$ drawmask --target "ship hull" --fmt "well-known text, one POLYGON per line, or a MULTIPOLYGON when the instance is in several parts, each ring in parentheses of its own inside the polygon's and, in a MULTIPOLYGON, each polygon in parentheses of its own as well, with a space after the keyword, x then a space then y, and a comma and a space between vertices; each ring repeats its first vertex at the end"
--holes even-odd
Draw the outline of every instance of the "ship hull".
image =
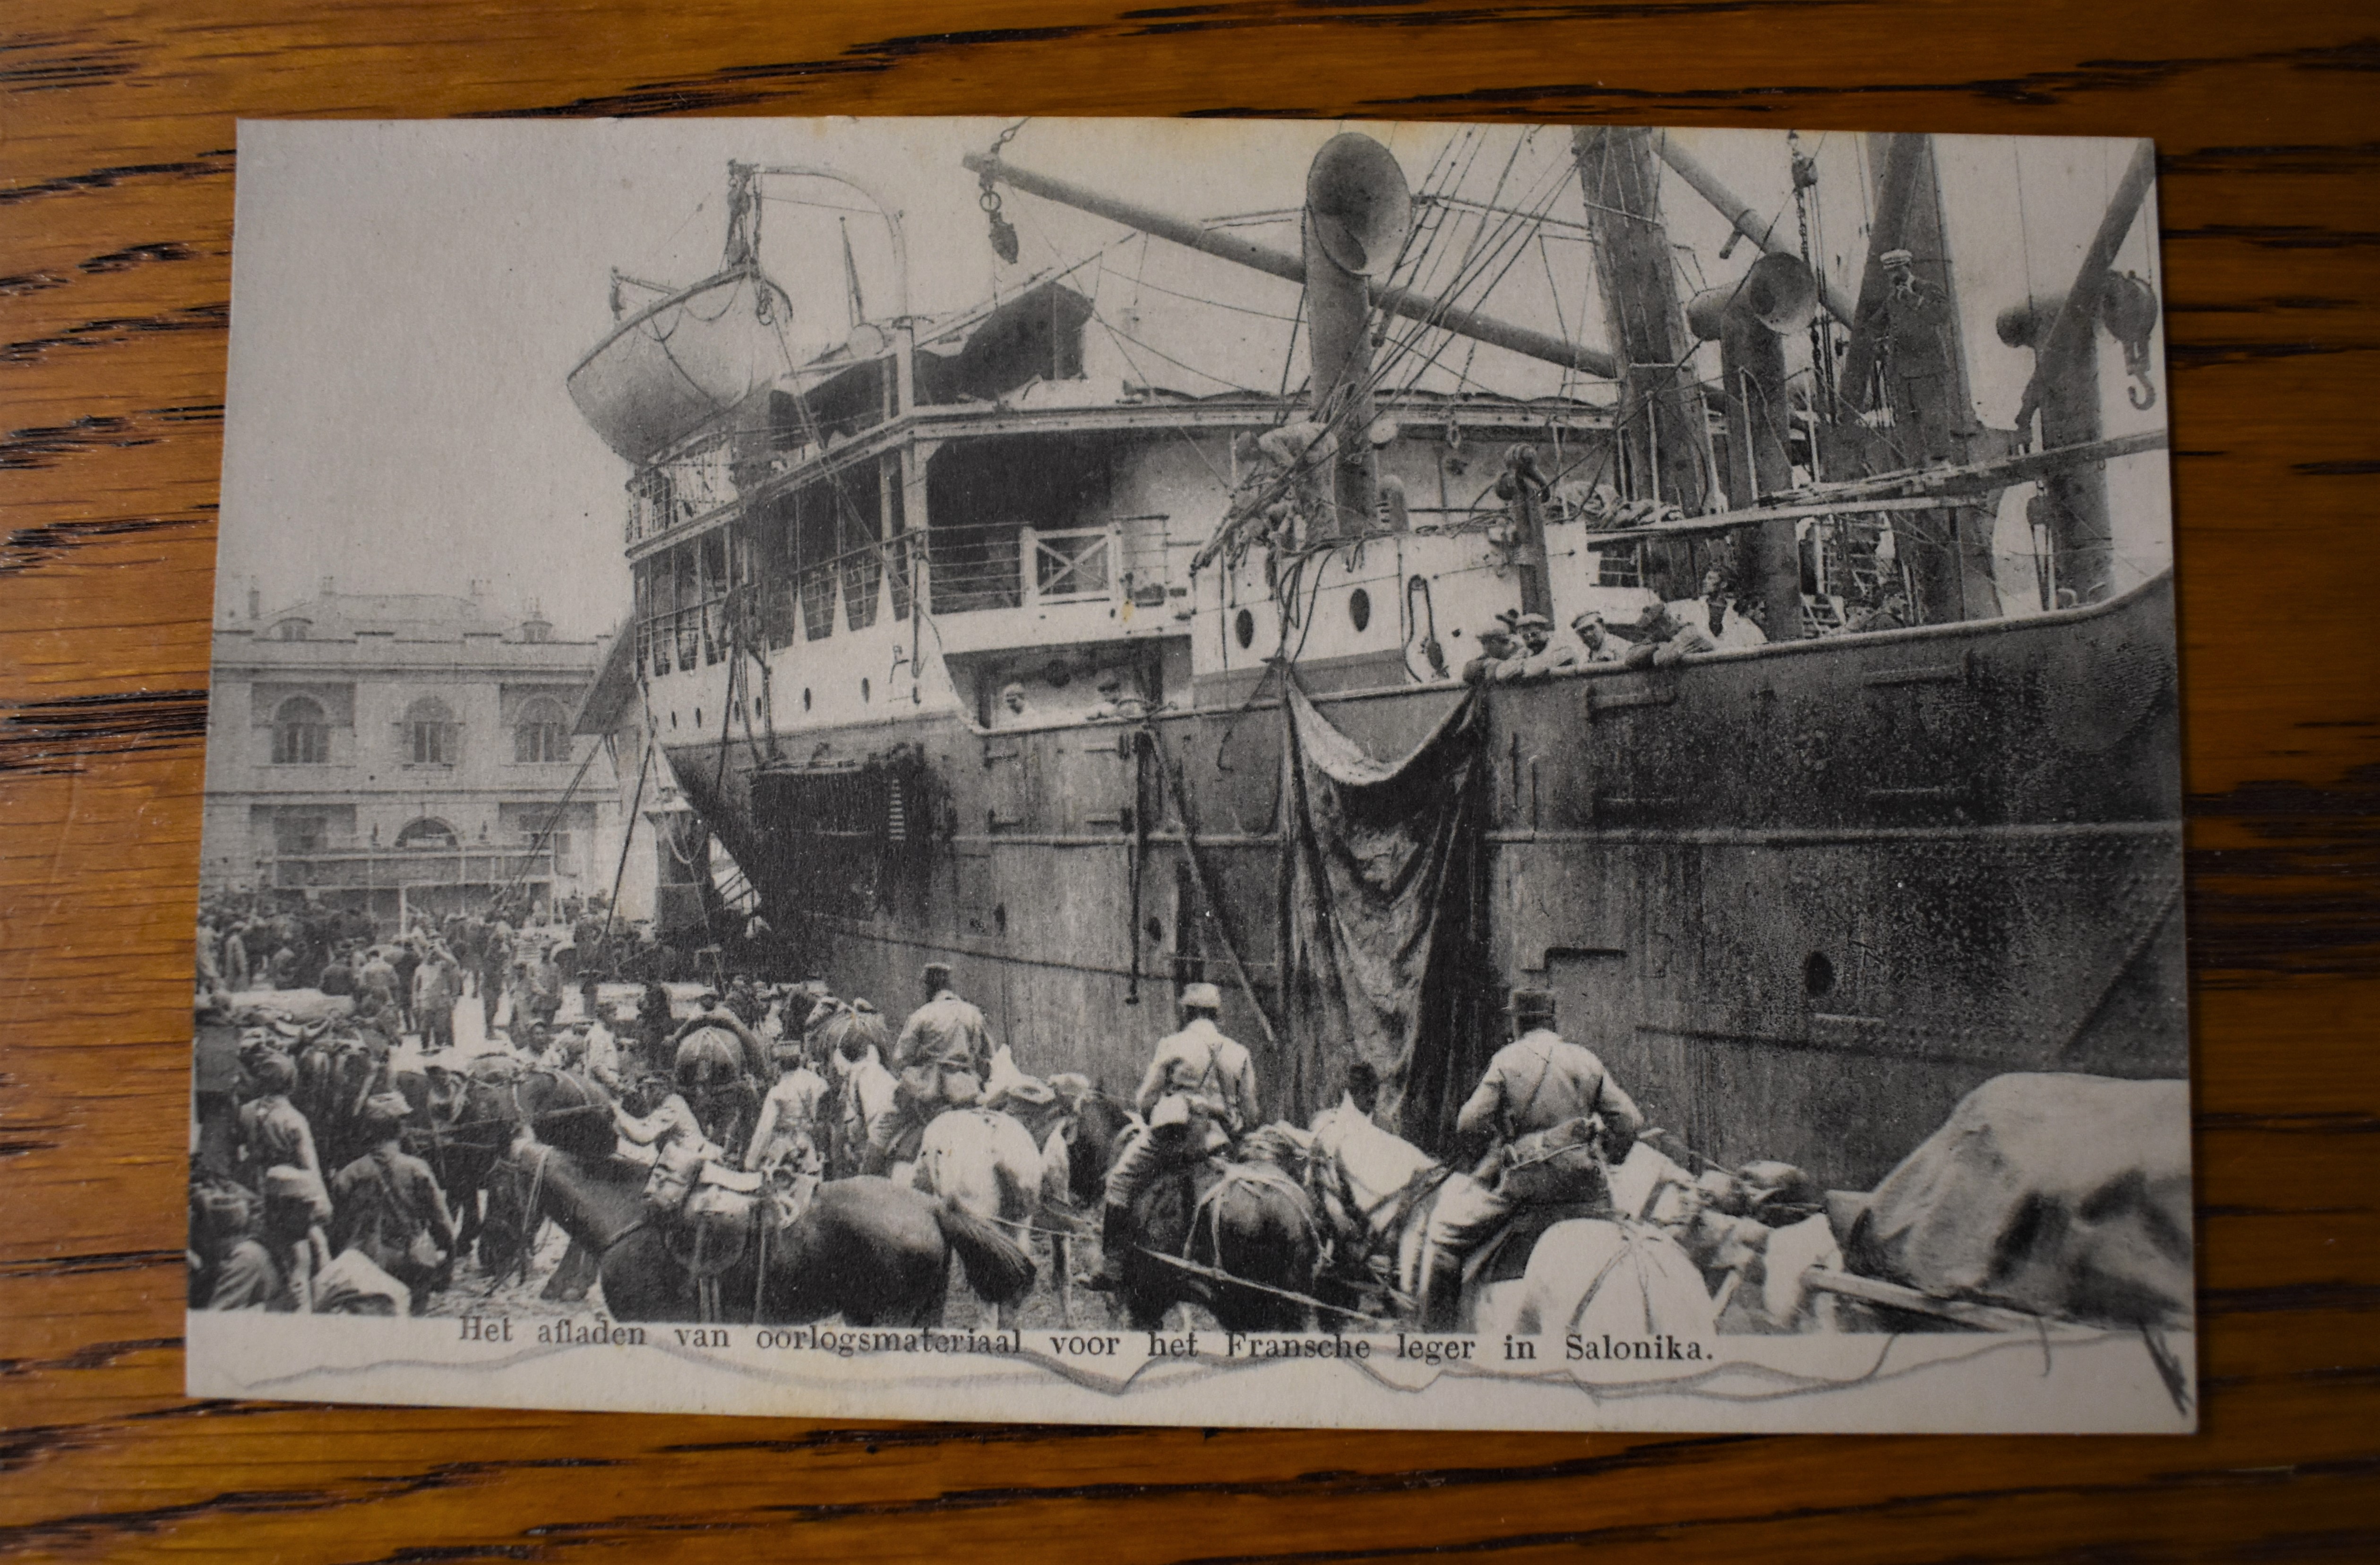
MULTIPOLYGON (((1487 717, 1491 794, 1479 874, 1487 967, 1476 992, 1524 983, 1557 993, 1565 1035, 1594 1047, 1657 1122, 1721 1160, 1784 1158, 1836 1187, 1868 1188, 1981 1080, 2012 1070, 2056 1069, 2141 1077, 2186 1074, 2175 640, 2169 576, 2108 604, 2046 616, 1786 644, 1664 670, 1600 670, 1491 691, 1487 717)), ((747 734, 668 750, 678 782, 762 894, 771 919, 816 973, 897 1015, 914 1001, 920 962, 946 960, 1028 1071, 1081 1070, 1125 1090, 1173 1019, 1173 984, 1198 976, 1225 988, 1228 1030, 1254 1047, 1273 1110, 1302 1116, 1256 1007, 1278 1018, 1282 711, 1261 694, 1150 720, 1166 771, 1121 722, 986 731, 948 714, 801 734, 777 754, 836 755, 835 765, 789 765, 747 734)), ((1404 754, 1463 697, 1444 685, 1318 695, 1324 715, 1377 758, 1404 754)), ((1444 1066, 1466 1083, 1501 1040, 1484 1003, 1444 1066)))

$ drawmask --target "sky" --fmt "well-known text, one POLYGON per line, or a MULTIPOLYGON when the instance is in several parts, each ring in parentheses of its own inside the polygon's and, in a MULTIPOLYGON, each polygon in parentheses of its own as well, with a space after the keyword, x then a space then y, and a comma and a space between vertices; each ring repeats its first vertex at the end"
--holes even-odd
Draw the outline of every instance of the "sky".
MULTIPOLYGON (((627 467, 581 420, 564 386, 568 370, 611 330, 610 272, 681 285, 719 268, 728 160, 825 167, 854 176, 902 216, 912 313, 952 312, 1091 256, 1068 280, 1095 297, 1108 361, 1184 392, 1281 387, 1297 288, 1014 191, 1002 198, 1023 249, 1014 267, 994 259, 962 154, 987 149, 1009 121, 849 119, 513 122, 247 122, 240 127, 229 405, 218 583, 219 613, 244 613, 251 582, 268 613, 319 590, 467 593, 478 582, 500 613, 539 607, 567 636, 608 631, 629 602, 622 535, 627 467)), ((1530 243, 1488 251, 1464 301, 1528 324, 1608 343, 1588 261, 1568 128, 1282 122, 1032 119, 1003 150, 1010 161, 1184 216, 1277 213, 1239 232, 1293 253, 1306 163, 1330 134, 1360 127, 1390 146, 1414 185, 1541 211, 1551 220, 1530 243)), ((1998 344, 1990 321, 2003 305, 2065 286, 2131 152, 2131 142, 1946 137, 1937 142, 1978 416, 2005 427, 2031 371, 2031 356, 1998 344)), ((795 341, 824 348, 847 335, 846 235, 872 319, 896 312, 888 228, 865 200, 839 184, 785 175, 766 179, 761 262, 795 300, 795 341)), ((1801 138, 1819 162, 1813 251, 1837 285, 1854 295, 1866 248, 1864 140, 1837 131, 1801 138)), ((1795 232, 1782 131, 1676 131, 1752 206, 1795 232)), ((1601 387, 1500 351, 1456 343, 1432 361, 1423 385, 1604 396, 1601 387)), ((2110 469, 2132 577, 2169 559, 2162 456, 2110 469)), ((1748 244, 1721 262, 1726 220, 1672 178, 1664 207, 1689 283, 1730 284, 1754 258, 1748 244)), ((1453 277, 1494 220, 1458 214, 1431 249, 1424 286, 1453 277)), ((2114 344, 2101 335, 2110 434, 2161 424, 2165 410, 2131 411, 2114 344)), ((2117 263, 2159 283, 2151 207, 2117 263)))

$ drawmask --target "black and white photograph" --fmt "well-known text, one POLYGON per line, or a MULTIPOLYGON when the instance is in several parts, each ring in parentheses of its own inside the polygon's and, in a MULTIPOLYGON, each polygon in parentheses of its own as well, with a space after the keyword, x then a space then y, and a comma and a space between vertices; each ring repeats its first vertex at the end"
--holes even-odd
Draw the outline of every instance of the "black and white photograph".
POLYGON ((193 1013, 187 1385, 204 1397, 1100 1424, 1727 1430, 2190 1432, 2198 1419, 2178 664, 2154 148, 2141 140, 1457 123, 855 118, 241 124, 193 1013))

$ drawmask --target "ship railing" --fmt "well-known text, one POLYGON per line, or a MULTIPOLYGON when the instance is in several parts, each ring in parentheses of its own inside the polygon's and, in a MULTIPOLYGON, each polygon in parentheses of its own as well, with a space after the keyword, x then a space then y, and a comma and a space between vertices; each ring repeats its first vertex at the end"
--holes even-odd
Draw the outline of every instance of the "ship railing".
POLYGON ((1165 521, 1162 516, 1043 528, 1024 521, 970 524, 934 524, 926 534, 931 610, 939 614, 1114 601, 1127 588, 1163 592, 1164 547, 1130 549, 1123 521, 1165 521))
POLYGON ((724 431, 709 435, 662 460, 638 470, 627 483, 626 542, 631 547, 694 522, 735 502, 738 494, 733 479, 731 441, 724 431))
POLYGON ((687 608, 650 612, 638 625, 638 654, 642 666, 656 676, 713 665, 724 661, 730 649, 727 597, 719 596, 687 608))

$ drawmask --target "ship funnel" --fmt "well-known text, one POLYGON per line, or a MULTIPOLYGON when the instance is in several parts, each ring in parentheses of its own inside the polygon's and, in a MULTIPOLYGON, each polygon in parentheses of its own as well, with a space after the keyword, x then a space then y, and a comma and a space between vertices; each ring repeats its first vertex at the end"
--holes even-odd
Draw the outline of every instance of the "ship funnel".
POLYGON ((1817 315, 1820 300, 1818 285, 1809 267, 1796 257, 1772 252, 1762 257, 1749 271, 1742 286, 1744 307, 1772 333, 1786 335, 1806 330, 1817 315))
POLYGON ((1814 274, 1803 261, 1788 253, 1769 253, 1758 259, 1739 283, 1697 294, 1687 306, 1688 323, 1697 337, 1706 341, 1721 340, 1725 315, 1731 307, 1740 309, 1771 333, 1783 337, 1808 328, 1820 307, 1820 291, 1814 274))
POLYGON ((1350 131, 1332 138, 1318 153, 1310 166, 1306 185, 1306 205, 1318 242, 1329 257, 1346 272, 1377 278, 1388 274, 1413 227, 1413 200, 1402 167, 1384 145, 1366 136, 1350 131))
POLYGON ((1371 530, 1377 501, 1377 457, 1366 435, 1377 420, 1372 372, 1374 327, 1371 277, 1391 271, 1412 226, 1412 202, 1402 167, 1384 145, 1357 132, 1336 135, 1318 151, 1308 170, 1303 265, 1311 370, 1310 388, 1312 421, 1333 433, 1328 515, 1314 518, 1316 538, 1348 536, 1371 530))
POLYGON ((2026 302, 2010 306, 1998 312, 1995 321, 1997 334, 2002 342, 2011 347, 2025 348, 2039 347, 2063 308, 2064 295, 2030 297, 2026 302))

